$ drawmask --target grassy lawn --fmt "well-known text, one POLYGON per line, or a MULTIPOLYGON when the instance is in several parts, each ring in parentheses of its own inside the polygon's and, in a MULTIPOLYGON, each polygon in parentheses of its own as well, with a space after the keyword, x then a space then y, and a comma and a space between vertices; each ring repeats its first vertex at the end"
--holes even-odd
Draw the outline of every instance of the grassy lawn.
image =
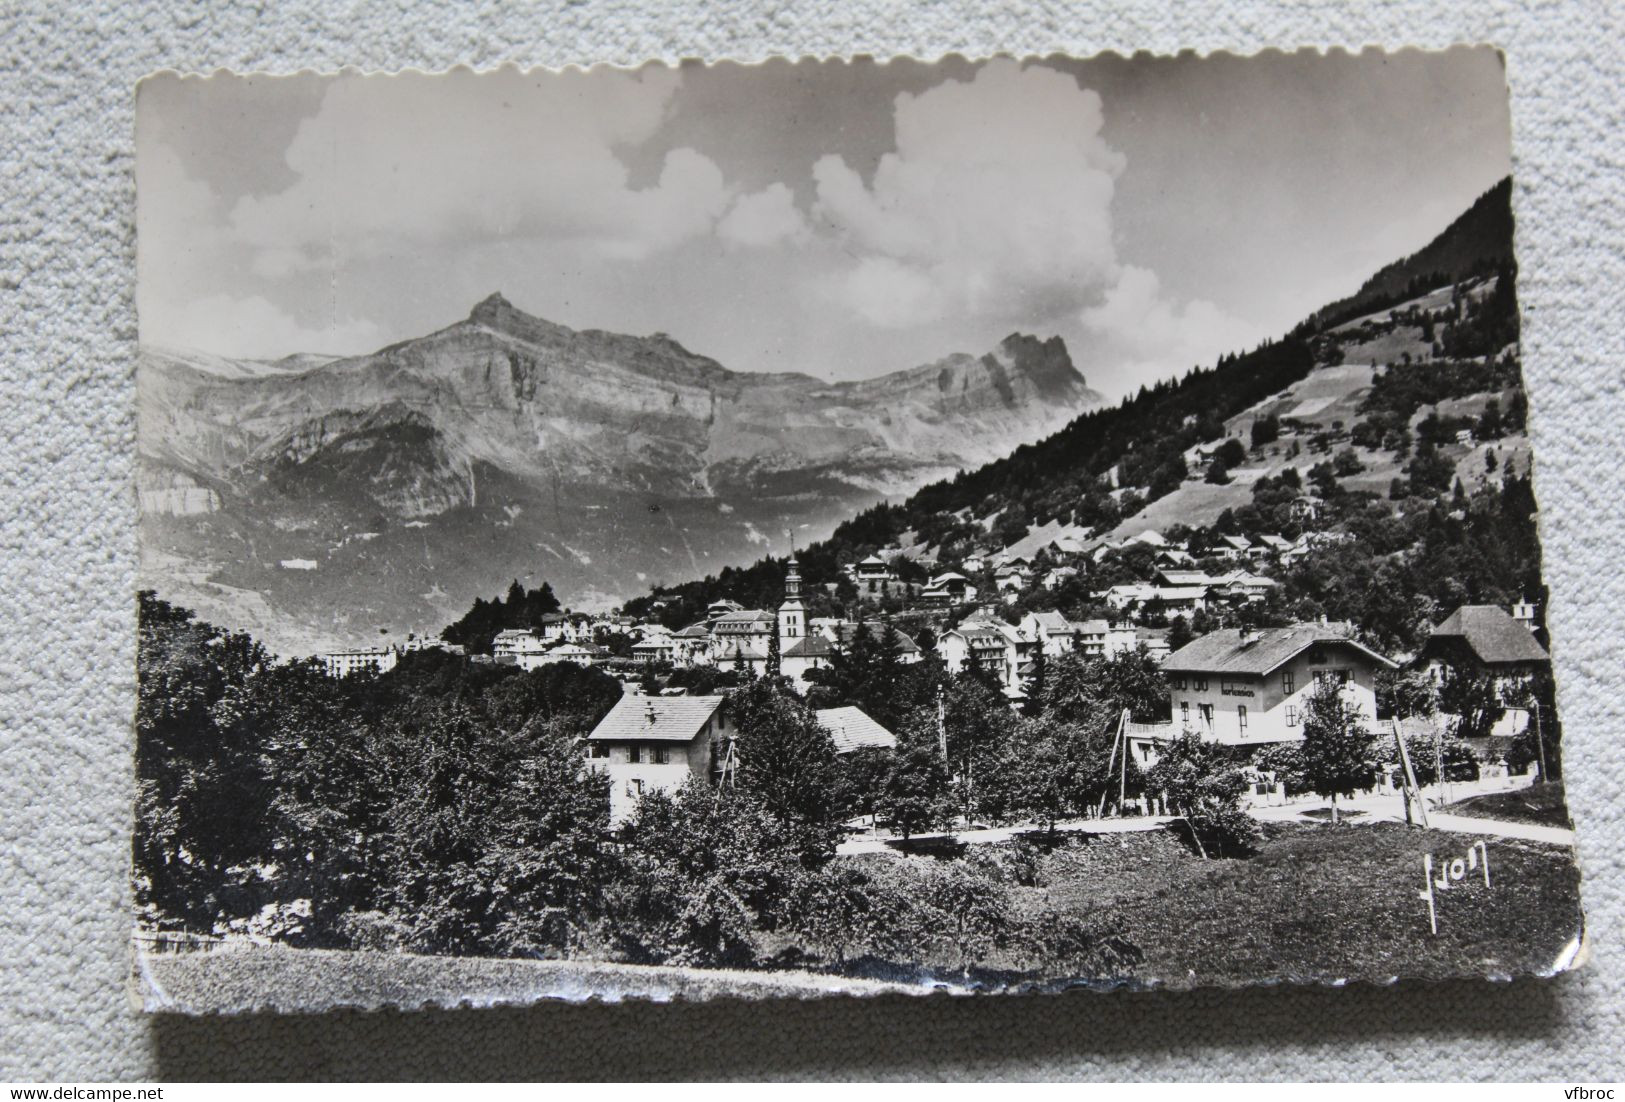
POLYGON ((1573 825, 1566 806, 1563 783, 1536 784, 1527 788, 1503 793, 1494 793, 1470 797, 1446 806, 1444 812, 1469 817, 1505 820, 1547 826, 1569 828, 1573 825))
MULTIPOLYGON (((1085 977, 1035 974, 1015 959, 990 958, 970 979, 989 986, 1094 979, 1180 988, 1274 982, 1327 982, 1512 975, 1552 972, 1581 929, 1577 871, 1568 848, 1543 843, 1487 839, 1492 887, 1470 877, 1436 896, 1440 933, 1429 933, 1421 856, 1432 853, 1436 866, 1465 853, 1473 838, 1385 823, 1348 825, 1268 823, 1259 852, 1245 860, 1201 860, 1172 831, 1066 836, 1039 860, 1036 886, 1011 886, 1014 906, 1026 914, 1051 909, 1083 917, 1101 935, 1124 937, 1144 956, 1125 974, 1085 977)), ((702 998, 709 995, 802 996, 825 992, 929 991, 935 983, 960 983, 960 974, 949 959, 854 969, 871 981, 802 970, 786 961, 781 970, 729 972, 576 961, 528 961, 251 947, 147 958, 137 965, 137 986, 148 1009, 208 1012, 274 1009, 286 1012, 331 1007, 522 1004, 545 998, 702 998)), ((932 857, 870 854, 836 858, 884 876, 888 864, 935 861, 932 857)), ((976 846, 981 857, 1004 862, 1010 846, 976 846)))
POLYGON ((1138 835, 1148 852, 1134 853, 1132 843, 1125 844, 1109 897, 1099 898, 1095 869, 1060 881, 1050 889, 1056 899, 1069 892, 1079 908, 1118 928, 1145 953, 1143 976, 1176 986, 1239 983, 1269 977, 1300 981, 1373 980, 1549 971, 1581 927, 1577 872, 1569 850, 1544 844, 1490 840, 1491 887, 1461 887, 1438 894, 1439 935, 1430 935, 1422 890, 1422 854, 1433 853, 1435 862, 1465 852, 1468 839, 1440 832, 1412 831, 1396 824, 1342 826, 1271 824, 1259 853, 1244 861, 1200 861, 1167 835, 1138 835))
MULTIPOLYGON (((1071 837, 1042 859, 1039 887, 1017 889, 1018 897, 1088 917, 1099 931, 1124 936, 1145 954, 1130 979, 1174 987, 1240 984, 1269 980, 1323 982, 1549 972, 1581 929, 1577 872, 1567 848, 1522 841, 1488 840, 1493 886, 1461 886, 1437 894, 1440 933, 1429 934, 1421 856, 1431 852, 1436 863, 1465 853, 1471 839, 1443 832, 1411 830, 1397 824, 1343 825, 1267 823, 1260 851, 1246 860, 1202 860, 1169 831, 1071 837)), ((898 860, 888 856, 850 860, 898 860)))

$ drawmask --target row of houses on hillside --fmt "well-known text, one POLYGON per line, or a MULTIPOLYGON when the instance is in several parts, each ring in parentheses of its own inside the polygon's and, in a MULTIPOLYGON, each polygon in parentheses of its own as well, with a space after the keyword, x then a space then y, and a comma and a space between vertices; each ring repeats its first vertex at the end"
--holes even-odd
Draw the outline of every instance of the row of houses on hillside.
POLYGON ((781 673, 801 691, 807 690, 809 672, 829 667, 839 650, 850 649, 860 630, 891 647, 902 665, 920 661, 920 646, 905 633, 889 625, 807 616, 798 564, 794 557, 789 560, 782 602, 776 611, 744 608, 731 601, 718 601, 708 607, 706 620, 668 635, 647 637, 632 648, 637 657, 679 666, 712 665, 722 669, 746 671, 758 676, 766 673, 776 632, 781 673))
POLYGON ((1159 568, 1150 580, 1116 585, 1092 594, 1095 599, 1118 611, 1131 615, 1154 609, 1162 611, 1165 615, 1188 617, 1199 611, 1233 608, 1266 600, 1279 584, 1272 579, 1245 569, 1214 575, 1193 569, 1159 568))
MULTIPOLYGON (((1209 533, 1182 541, 1171 541, 1153 528, 1131 537, 1103 541, 1095 545, 1089 556, 1098 564, 1110 553, 1146 547, 1154 552, 1153 565, 1159 568, 1176 569, 1188 568, 1201 561, 1214 559, 1233 564, 1259 566, 1274 563, 1288 563, 1302 557, 1320 543, 1340 537, 1323 533, 1307 532, 1293 541, 1275 534, 1249 535, 1209 533)), ((1302 497, 1294 505, 1294 512, 1304 520, 1312 520, 1319 503, 1313 497, 1302 497)))
POLYGON ((427 650, 436 650, 462 655, 464 647, 413 632, 408 634, 404 641, 387 645, 344 648, 318 653, 315 657, 329 677, 341 678, 359 672, 384 673, 394 668, 402 655, 427 650))
POLYGON ((1105 620, 1072 621, 1059 612, 1030 612, 1014 625, 982 608, 937 638, 937 650, 949 672, 956 674, 967 668, 977 668, 993 676, 1011 701, 1024 700, 1027 686, 1035 672, 1034 662, 1040 650, 1048 657, 1057 657, 1071 650, 1090 657, 1113 657, 1143 647, 1154 661, 1161 661, 1169 652, 1165 631, 1105 620))
MULTIPOLYGON (((1159 722, 1128 724, 1127 751, 1143 767, 1151 767, 1169 741, 1188 733, 1207 741, 1243 748, 1301 741, 1310 695, 1330 683, 1370 726, 1376 726, 1378 677, 1399 665, 1357 638, 1351 625, 1319 621, 1262 629, 1230 629, 1211 632, 1168 654, 1161 666, 1169 697, 1168 716, 1159 722)), ((623 823, 648 791, 673 791, 693 778, 728 784, 734 734, 725 695, 659 698, 628 692, 585 740, 587 764, 610 776, 612 822, 623 823)), ((1464 606, 1436 626, 1414 664, 1438 677, 1451 667, 1492 673, 1511 695, 1529 677, 1545 669, 1550 659, 1530 628, 1496 606, 1464 606)), ((1029 663, 1040 648, 1127 647, 1142 645, 1132 629, 1107 624, 1097 640, 1091 623, 1069 623, 1051 613, 1038 613, 1017 626, 986 616, 975 617, 943 636, 939 648, 952 669, 974 662, 1006 679, 1012 660, 1029 663)), ((856 707, 841 707, 815 713, 840 755, 868 747, 895 747, 895 736, 856 707)))

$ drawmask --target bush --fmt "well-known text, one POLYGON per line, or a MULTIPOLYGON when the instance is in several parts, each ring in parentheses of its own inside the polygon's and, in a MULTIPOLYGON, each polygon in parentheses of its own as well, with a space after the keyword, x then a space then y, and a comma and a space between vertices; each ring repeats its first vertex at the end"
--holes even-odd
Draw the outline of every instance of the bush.
POLYGON ((1184 820, 1201 856, 1241 856, 1254 851, 1259 834, 1256 822, 1241 809, 1241 797, 1247 787, 1244 774, 1225 749, 1187 732, 1165 747, 1157 763, 1146 774, 1147 789, 1163 793, 1171 812, 1184 820))

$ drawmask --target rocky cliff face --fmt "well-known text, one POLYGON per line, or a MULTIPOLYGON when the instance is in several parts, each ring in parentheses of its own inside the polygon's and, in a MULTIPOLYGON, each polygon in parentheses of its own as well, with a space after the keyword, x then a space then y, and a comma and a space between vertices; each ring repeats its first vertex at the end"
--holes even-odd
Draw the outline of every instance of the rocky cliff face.
POLYGON ((227 625, 251 628, 287 651, 413 629, 432 629, 514 577, 544 578, 576 605, 622 598, 659 581, 757 557, 789 527, 812 539, 855 509, 978 464, 1045 435, 1098 402, 1059 341, 1012 335, 985 356, 961 355, 865 381, 833 384, 802 375, 736 373, 666 337, 574 330, 527 315, 493 294, 456 325, 366 356, 343 359, 310 356, 257 364, 145 349, 139 371, 143 581, 227 625), (318 563, 316 569, 283 569, 292 560, 318 563))

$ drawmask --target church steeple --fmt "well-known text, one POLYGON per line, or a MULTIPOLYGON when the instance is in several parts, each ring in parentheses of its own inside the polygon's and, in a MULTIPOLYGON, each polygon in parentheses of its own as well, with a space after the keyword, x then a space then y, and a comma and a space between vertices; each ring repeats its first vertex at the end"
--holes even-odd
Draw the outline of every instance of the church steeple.
POLYGON ((784 596, 778 611, 778 624, 780 638, 787 641, 802 638, 805 633, 805 612, 800 595, 801 582, 798 563, 792 551, 784 584, 784 596))

